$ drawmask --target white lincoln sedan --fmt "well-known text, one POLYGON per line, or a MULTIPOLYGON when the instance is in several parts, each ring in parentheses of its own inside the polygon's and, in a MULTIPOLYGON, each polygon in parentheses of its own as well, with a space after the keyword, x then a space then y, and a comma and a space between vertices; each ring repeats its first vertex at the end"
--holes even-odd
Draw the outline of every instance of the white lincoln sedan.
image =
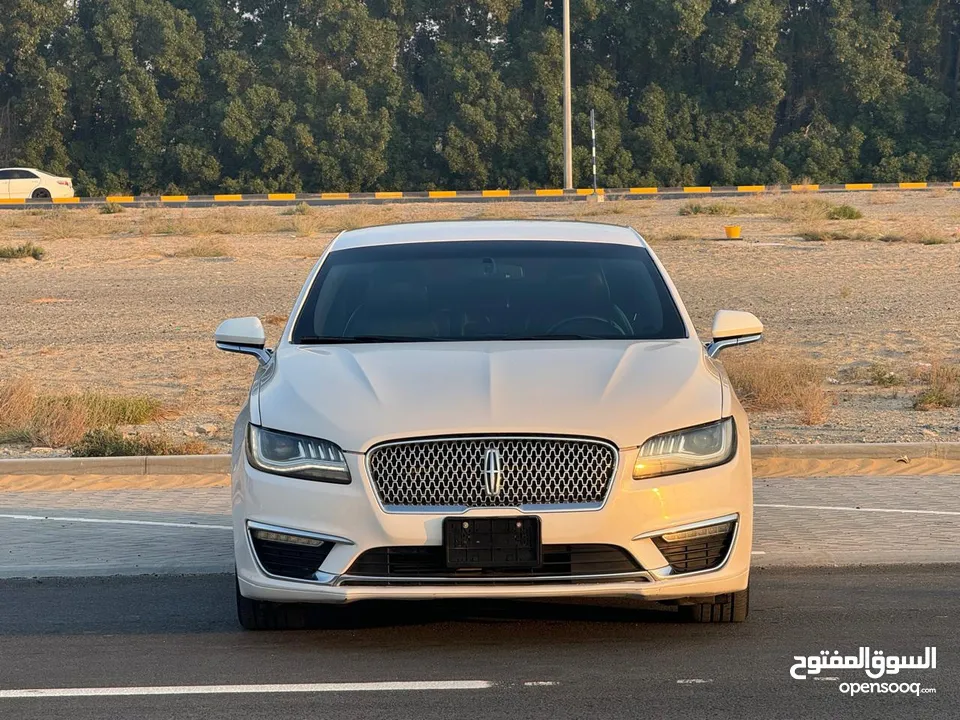
POLYGON ((760 340, 763 325, 749 312, 718 311, 710 343, 701 342, 668 274, 642 238, 630 228, 579 222, 462 222, 396 224, 345 232, 334 239, 309 275, 276 348, 266 350, 264 330, 258 318, 227 319, 215 333, 219 349, 253 355, 261 362, 235 428, 232 473, 238 615, 243 628, 293 628, 305 622, 304 603, 336 604, 368 599, 627 597, 675 605, 679 617, 700 622, 739 622, 747 618, 752 531, 752 479, 748 421, 715 354, 725 347, 760 340))

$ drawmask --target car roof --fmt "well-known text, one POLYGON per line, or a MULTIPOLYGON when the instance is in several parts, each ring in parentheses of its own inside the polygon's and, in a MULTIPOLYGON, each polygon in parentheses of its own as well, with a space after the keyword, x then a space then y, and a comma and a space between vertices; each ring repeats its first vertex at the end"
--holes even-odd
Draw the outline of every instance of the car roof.
POLYGON ((46 175, 49 174, 35 168, 21 167, 1 167, 0 171, 9 170, 24 170, 40 174, 46 175))
POLYGON ((335 240, 330 249, 335 250, 408 243, 474 241, 518 240, 527 241, 563 241, 620 244, 645 247, 644 241, 632 228, 611 224, 570 221, 515 220, 511 221, 488 221, 462 220, 457 221, 413 222, 377 226, 343 232, 335 240))

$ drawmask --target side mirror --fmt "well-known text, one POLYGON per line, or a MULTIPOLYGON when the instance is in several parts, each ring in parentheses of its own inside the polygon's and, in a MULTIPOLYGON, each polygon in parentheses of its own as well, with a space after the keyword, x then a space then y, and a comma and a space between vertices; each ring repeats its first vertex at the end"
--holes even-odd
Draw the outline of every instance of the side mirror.
POLYGON ((273 353, 269 350, 265 349, 266 337, 262 322, 256 317, 231 318, 223 321, 215 332, 215 339, 217 348, 226 351, 253 355, 263 364, 267 364, 273 353))
POLYGON ((727 347, 755 342, 762 338, 763 326, 757 317, 748 312, 724 310, 719 310, 715 316, 712 328, 712 341, 706 344, 707 355, 712 358, 716 357, 721 350, 727 347))

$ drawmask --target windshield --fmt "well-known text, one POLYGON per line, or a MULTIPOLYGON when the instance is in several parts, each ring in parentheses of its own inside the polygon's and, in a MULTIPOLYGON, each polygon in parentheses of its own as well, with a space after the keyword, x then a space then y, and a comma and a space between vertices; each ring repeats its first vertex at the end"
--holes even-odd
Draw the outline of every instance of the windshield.
POLYGON ((601 243, 530 241, 479 241, 399 244, 333 251, 328 255, 309 292, 292 334, 293 343, 317 343, 571 339, 672 339, 688 337, 681 316, 649 252, 643 247, 601 243))

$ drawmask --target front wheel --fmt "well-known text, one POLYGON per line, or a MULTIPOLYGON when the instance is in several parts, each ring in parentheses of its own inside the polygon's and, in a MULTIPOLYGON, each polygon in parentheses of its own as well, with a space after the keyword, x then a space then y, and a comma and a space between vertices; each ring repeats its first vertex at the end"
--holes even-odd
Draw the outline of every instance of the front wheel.
POLYGON ((741 591, 718 596, 710 602, 679 606, 679 611, 683 619, 689 622, 700 623, 735 623, 744 622, 748 616, 749 606, 749 587, 741 591))
POLYGON ((238 620, 241 626, 247 630, 277 630, 302 629, 308 625, 308 617, 306 611, 301 605, 284 603, 277 603, 246 598, 240 592, 238 580, 236 586, 236 596, 238 620))

